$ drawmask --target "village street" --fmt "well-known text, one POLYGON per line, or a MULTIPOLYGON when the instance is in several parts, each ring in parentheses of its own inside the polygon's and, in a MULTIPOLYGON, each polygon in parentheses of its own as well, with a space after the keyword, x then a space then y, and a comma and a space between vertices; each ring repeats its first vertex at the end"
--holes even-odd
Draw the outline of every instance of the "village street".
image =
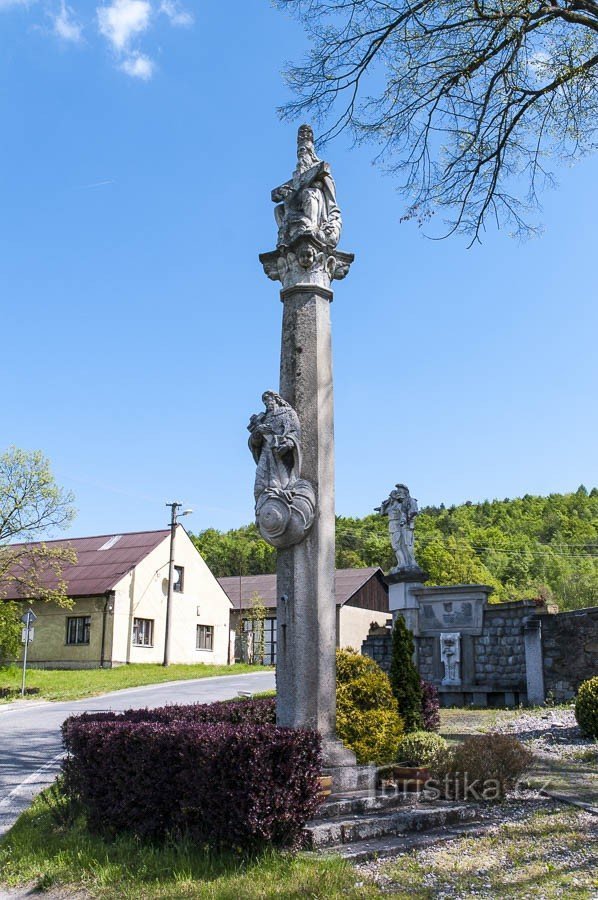
POLYGON ((88 711, 111 710, 120 711, 131 708, 154 707, 177 703, 210 702, 233 698, 241 691, 256 693, 274 688, 275 672, 267 671, 253 674, 221 676, 185 681, 177 681, 122 690, 92 698, 54 703, 26 701, 0 706, 0 837, 8 830, 37 793, 49 785, 54 779, 58 771, 62 754, 60 726, 67 717, 88 711))

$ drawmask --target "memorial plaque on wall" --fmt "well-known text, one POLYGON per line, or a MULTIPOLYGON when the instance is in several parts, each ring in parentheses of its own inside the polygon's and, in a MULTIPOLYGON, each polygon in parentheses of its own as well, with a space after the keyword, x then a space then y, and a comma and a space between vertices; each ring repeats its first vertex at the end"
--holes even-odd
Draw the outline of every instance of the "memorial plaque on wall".
POLYGON ((482 595, 475 596, 454 594, 450 596, 439 594, 431 597, 426 595, 427 591, 417 592, 419 603, 419 635, 438 635, 445 632, 459 632, 463 634, 481 634, 483 625, 483 613, 486 602, 486 596, 482 595))

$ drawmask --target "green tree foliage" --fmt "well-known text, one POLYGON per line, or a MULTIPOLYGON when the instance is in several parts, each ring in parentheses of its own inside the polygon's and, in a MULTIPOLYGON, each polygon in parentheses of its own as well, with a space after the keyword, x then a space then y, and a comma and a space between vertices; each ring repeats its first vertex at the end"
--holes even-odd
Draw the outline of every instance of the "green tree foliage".
MULTIPOLYGON (((575 492, 544 497, 527 495, 521 498, 468 503, 447 508, 442 505, 423 508, 416 522, 416 558, 429 575, 429 584, 485 583, 494 587, 493 601, 538 597, 553 599, 563 610, 598 605, 598 488, 587 489, 583 485, 575 492)), ((261 539, 255 525, 223 533, 210 528, 192 539, 217 577, 275 572, 276 552, 261 539)), ((394 560, 389 538, 387 520, 376 514, 362 518, 336 517, 336 563, 339 568, 374 566, 389 570, 394 560)))
POLYGON ((373 762, 379 764, 392 762, 396 757, 397 747, 403 733, 403 724, 388 677, 373 660, 347 649, 336 651, 336 684, 337 717, 336 726, 337 734, 355 754, 359 763, 373 762))
POLYGON ((68 605, 62 574, 63 565, 75 562, 74 552, 68 548, 40 542, 41 538, 69 524, 74 515, 73 496, 56 485, 48 461, 40 451, 28 452, 12 447, 0 455, 0 662, 14 659, 20 646, 22 603, 1 599, 8 594, 18 593, 24 600, 39 599, 68 605))
POLYGON ((402 616, 398 615, 393 628, 392 637, 392 653, 390 671, 390 681, 393 693, 398 703, 398 707, 407 732, 414 732, 423 729, 422 710, 422 690, 420 677, 413 660, 415 647, 412 633, 408 629, 402 616))
POLYGON ((223 533, 211 528, 190 537, 213 573, 219 578, 233 575, 252 575, 270 573, 276 571, 276 550, 262 539, 255 524, 246 526, 223 533))

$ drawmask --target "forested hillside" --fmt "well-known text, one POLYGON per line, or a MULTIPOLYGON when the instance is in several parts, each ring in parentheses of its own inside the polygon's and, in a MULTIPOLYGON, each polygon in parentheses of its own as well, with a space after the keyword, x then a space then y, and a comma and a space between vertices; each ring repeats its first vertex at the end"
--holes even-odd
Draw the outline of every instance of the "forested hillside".
MULTIPOLYGON (((416 524, 416 555, 419 563, 430 574, 429 583, 444 584, 474 582, 495 586, 494 601, 542 596, 556 601, 562 610, 598 605, 598 489, 587 490, 583 485, 575 493, 550 495, 546 497, 526 495, 521 498, 469 503, 448 508, 443 506, 422 508, 416 524)), ((217 576, 275 572, 275 551, 261 539, 254 524, 223 533, 210 529, 192 537, 207 563, 217 576)), ((337 567, 358 567, 379 565, 386 571, 394 564, 386 519, 375 514, 361 519, 337 517, 337 567)))

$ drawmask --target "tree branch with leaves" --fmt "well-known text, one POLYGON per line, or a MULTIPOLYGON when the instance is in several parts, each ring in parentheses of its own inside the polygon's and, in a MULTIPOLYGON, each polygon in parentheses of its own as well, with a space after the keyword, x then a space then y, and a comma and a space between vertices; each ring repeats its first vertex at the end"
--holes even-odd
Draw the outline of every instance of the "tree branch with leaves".
POLYGON ((64 577, 64 567, 76 563, 76 555, 68 545, 45 543, 42 538, 66 527, 74 517, 73 496, 56 484, 49 462, 40 451, 27 452, 13 447, 0 455, 0 660, 13 659, 18 653, 22 603, 5 597, 50 601, 62 606, 69 606, 64 577))

